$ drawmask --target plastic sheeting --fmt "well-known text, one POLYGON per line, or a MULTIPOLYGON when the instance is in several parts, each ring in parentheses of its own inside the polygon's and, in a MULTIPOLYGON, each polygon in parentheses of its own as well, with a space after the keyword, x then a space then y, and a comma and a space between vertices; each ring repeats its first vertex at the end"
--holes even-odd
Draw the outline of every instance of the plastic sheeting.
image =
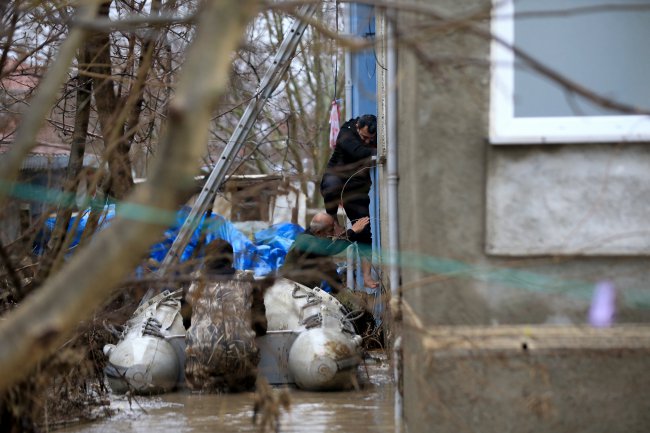
MULTIPOLYGON (((204 235, 206 244, 216 239, 222 239, 226 241, 232 246, 234 255, 234 268, 240 270, 252 270, 256 276, 264 276, 274 272, 283 264, 287 252, 298 234, 305 230, 299 225, 291 223, 280 223, 255 233, 252 241, 233 224, 219 214, 203 215, 201 223, 192 235, 190 241, 181 255, 181 262, 193 258, 202 257, 202 250, 195 251, 204 235)), ((161 242, 154 244, 150 250, 150 257, 159 262, 163 260, 190 211, 190 207, 185 207, 177 212, 175 224, 165 231, 161 242)), ((77 245, 87 223, 89 211, 84 211, 75 231, 75 235, 71 245, 71 249, 77 245)), ((108 205, 105 210, 99 225, 100 230, 108 224, 115 216, 115 205, 108 205)), ((46 221, 45 242, 49 238, 57 219, 53 217, 46 221)), ((70 223, 70 228, 74 227, 74 218, 70 223)))
POLYGON ((256 275, 266 275, 280 268, 283 264, 288 251, 297 236, 305 230, 298 225, 291 223, 278 223, 258 232, 254 234, 254 240, 257 252, 256 275))

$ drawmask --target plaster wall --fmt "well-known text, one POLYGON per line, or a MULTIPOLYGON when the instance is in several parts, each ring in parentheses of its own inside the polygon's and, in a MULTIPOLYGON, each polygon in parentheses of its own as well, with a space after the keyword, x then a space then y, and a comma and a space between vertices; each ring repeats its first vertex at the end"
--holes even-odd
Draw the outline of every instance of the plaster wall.
POLYGON ((540 327, 533 330, 523 327, 501 327, 497 329, 441 328, 414 343, 428 357, 406 365, 407 376, 419 372, 413 380, 421 383, 419 399, 408 399, 408 432, 420 432, 577 433, 645 432, 650 422, 650 380, 646 374, 650 349, 647 327, 618 330, 592 330, 578 327, 572 328, 540 327))
POLYGON ((647 217, 650 213, 650 148, 647 143, 518 146, 493 152, 487 182, 487 253, 512 256, 551 254, 556 255, 597 256, 647 256, 650 252, 650 224, 647 217))
MULTIPOLYGON (((650 176, 644 168, 650 160, 650 148, 642 144, 598 145, 493 146, 487 142, 489 99, 489 40, 459 30, 444 32, 419 45, 419 54, 400 44, 398 77, 399 221, 404 297, 426 325, 472 324, 477 325, 524 323, 584 323, 595 283, 610 279, 619 291, 619 322, 650 321, 650 313, 645 307, 650 304, 650 270, 647 266, 647 216, 650 176), (603 243, 609 233, 614 238, 609 249, 587 250, 590 241, 603 243), (570 249, 559 242, 574 234, 582 235, 570 249), (564 198, 544 203, 544 194, 564 198), (539 223, 537 227, 525 226, 532 221, 539 223), (592 219, 596 210, 603 215, 592 219)), ((489 2, 454 2, 434 1, 425 3, 448 13, 466 14, 489 6, 489 2)), ((399 22, 403 29, 417 25, 408 17, 399 22)), ((487 29, 488 19, 478 23, 487 29)))
MULTIPOLYGON (((644 388, 634 388, 631 402, 608 396, 607 386, 621 394, 647 366, 645 348, 630 353, 623 345, 619 351, 587 359, 572 341, 564 341, 567 356, 557 356, 554 347, 532 359, 516 350, 503 352, 497 357, 480 352, 486 347, 460 357, 424 344, 430 331, 442 326, 470 326, 478 329, 516 324, 531 327, 554 325, 577 326, 585 324, 595 283, 604 280, 612 281, 618 291, 617 320, 619 324, 650 322, 650 270, 644 242, 637 239, 632 249, 591 251, 545 248, 576 227, 604 182, 590 182, 594 167, 605 170, 614 156, 624 166, 642 167, 649 154, 642 145, 604 147, 585 143, 568 146, 494 146, 488 143, 489 81, 489 40, 466 32, 462 26, 443 27, 415 48, 399 44, 398 64, 399 230, 404 304, 404 409, 408 431, 568 431, 637 431, 648 420, 639 415, 647 398, 644 388), (548 193, 566 193, 572 198, 560 203, 567 222, 555 221, 564 233, 549 231, 555 238, 547 245, 534 239, 540 232, 518 228, 514 222, 544 219, 539 227, 550 224, 549 215, 535 207, 535 194, 548 193), (551 382, 553 422, 548 424, 528 423, 517 429, 519 416, 538 416, 526 406, 526 392, 546 382, 533 374, 537 370, 557 373, 551 382), (623 376, 608 379, 605 389, 592 380, 613 370, 626 370, 623 376), (496 388, 507 394, 503 400, 487 392, 496 388), (623 411, 598 412, 604 403, 623 411), (605 418, 609 427, 619 425, 630 429, 608 429, 599 425, 605 418), (471 387, 473 395, 460 394, 457 387, 471 387), (575 430, 579 422, 593 423, 591 428, 575 430), (515 397, 523 399, 523 407, 512 407, 515 397), (451 407, 426 408, 441 401, 451 407), (591 399, 581 406, 579 399, 591 394, 591 399), (462 376, 469 371, 479 372, 476 377, 462 376), (576 388, 581 390, 575 398, 570 395, 576 388), (540 181, 540 172, 548 176, 540 181)), ((630 192, 625 213, 611 214, 590 229, 601 233, 603 220, 623 224, 632 213, 635 217, 634 231, 643 230, 647 178, 639 167, 627 177, 615 179, 607 207, 616 207, 616 198, 624 191, 630 192)), ((462 17, 489 10, 490 1, 431 0, 420 3, 443 13, 462 17)), ((425 15, 400 14, 399 27, 404 34, 426 22, 425 15)), ((532 401, 540 407, 540 416, 546 416, 544 399, 532 401)), ((486 31, 490 24, 486 19, 477 23, 486 31)))

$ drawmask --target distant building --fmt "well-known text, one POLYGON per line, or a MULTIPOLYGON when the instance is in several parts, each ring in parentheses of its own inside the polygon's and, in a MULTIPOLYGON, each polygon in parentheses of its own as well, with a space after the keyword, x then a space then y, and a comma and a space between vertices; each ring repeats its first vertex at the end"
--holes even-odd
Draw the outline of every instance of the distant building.
POLYGON ((269 175, 260 174, 256 175, 231 175, 223 186, 223 192, 217 196, 213 208, 213 212, 222 215, 242 229, 252 231, 267 227, 273 224, 284 222, 291 222, 306 227, 309 211, 307 207, 307 198, 301 187, 299 180, 277 175, 269 175))

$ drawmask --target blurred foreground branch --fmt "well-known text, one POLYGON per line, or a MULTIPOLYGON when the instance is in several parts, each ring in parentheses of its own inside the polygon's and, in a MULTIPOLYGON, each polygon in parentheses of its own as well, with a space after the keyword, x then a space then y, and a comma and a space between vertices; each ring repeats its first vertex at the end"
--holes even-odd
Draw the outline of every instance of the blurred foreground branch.
POLYGON ((4 317, 0 325, 0 372, 0 391, 5 390, 28 374, 39 360, 56 350, 78 323, 87 317, 135 267, 152 243, 156 241, 170 221, 153 222, 129 218, 129 210, 153 208, 162 214, 176 209, 192 193, 193 182, 200 160, 206 149, 207 133, 212 109, 227 84, 232 52, 239 44, 247 24, 257 13, 257 0, 224 0, 216 2, 206 2, 200 17, 198 33, 189 53, 175 97, 170 106, 167 133, 162 140, 157 162, 149 181, 138 187, 127 199, 127 204, 118 209, 116 218, 112 224, 96 236, 80 254, 75 255, 66 267, 46 281, 40 289, 4 317))

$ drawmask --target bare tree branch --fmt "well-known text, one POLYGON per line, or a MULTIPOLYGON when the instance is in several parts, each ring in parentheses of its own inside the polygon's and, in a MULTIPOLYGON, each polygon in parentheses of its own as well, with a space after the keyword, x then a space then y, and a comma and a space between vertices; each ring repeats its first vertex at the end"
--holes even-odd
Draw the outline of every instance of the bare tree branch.
POLYGON ((0 370, 12 373, 0 375, 0 390, 6 389, 27 374, 36 362, 57 348, 80 320, 88 316, 132 270, 152 243, 156 241, 170 220, 167 215, 186 199, 192 187, 200 157, 205 151, 210 115, 216 101, 226 86, 232 50, 237 47, 246 25, 257 11, 258 0, 222 0, 205 3, 201 16, 197 38, 191 48, 175 97, 171 105, 168 132, 163 139, 158 161, 148 182, 138 186, 129 198, 129 203, 118 208, 118 215, 109 227, 96 235, 83 254, 75 255, 67 266, 45 283, 42 288, 5 316, 0 324, 0 370), (142 212, 157 219, 142 218, 142 212))

